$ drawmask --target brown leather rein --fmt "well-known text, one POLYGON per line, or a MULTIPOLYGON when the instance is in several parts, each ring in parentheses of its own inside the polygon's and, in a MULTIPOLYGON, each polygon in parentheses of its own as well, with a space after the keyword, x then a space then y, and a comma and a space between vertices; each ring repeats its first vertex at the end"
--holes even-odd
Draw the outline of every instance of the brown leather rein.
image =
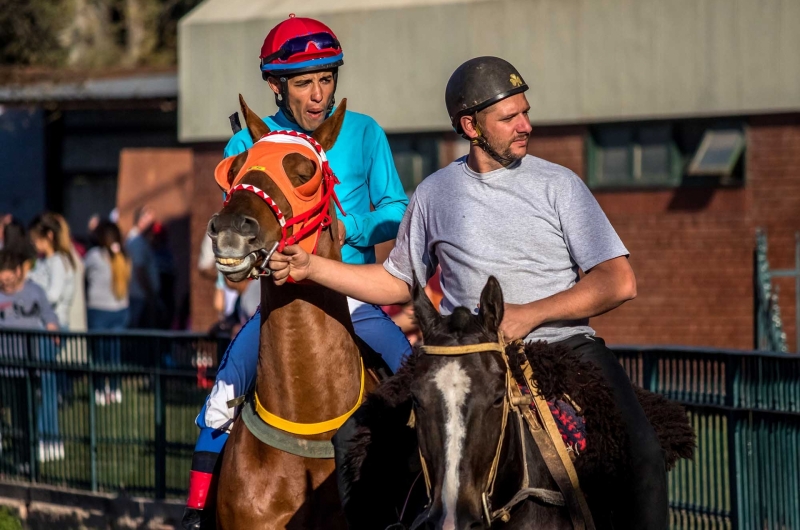
MULTIPOLYGON (((594 530, 593 521, 579 484, 574 466, 563 447, 563 443, 545 399, 532 387, 530 395, 523 395, 512 376, 503 335, 499 331, 498 341, 470 345, 448 346, 421 346, 423 354, 441 356, 458 356, 484 352, 499 352, 506 367, 506 397, 504 401, 501 431, 487 482, 482 492, 482 505, 488 527, 497 519, 507 523, 510 519, 512 508, 530 496, 544 503, 568 508, 575 530, 594 530), (520 426, 518 430, 523 454, 523 462, 527 461, 527 447, 524 434, 524 426, 526 422, 551 474, 559 487, 560 492, 543 488, 531 488, 528 466, 523 466, 524 472, 520 488, 508 503, 496 510, 491 510, 491 502, 509 415, 512 409, 520 426), (530 408, 532 401, 536 406, 539 419, 534 416, 530 408)), ((429 499, 431 498, 431 485, 426 461, 420 451, 420 458, 429 499)), ((534 377, 527 362, 524 368, 526 379, 534 377)))

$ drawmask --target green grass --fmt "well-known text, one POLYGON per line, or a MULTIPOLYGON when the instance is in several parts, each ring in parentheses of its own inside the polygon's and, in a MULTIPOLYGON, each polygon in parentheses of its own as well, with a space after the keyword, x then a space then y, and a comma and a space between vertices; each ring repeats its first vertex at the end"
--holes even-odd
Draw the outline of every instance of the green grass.
MULTIPOLYGON (((114 492, 124 489, 134 495, 152 496, 155 492, 156 472, 155 377, 138 375, 121 377, 122 402, 96 407, 96 470, 98 491, 114 492)), ((86 374, 72 379, 71 389, 61 400, 59 407, 59 427, 65 450, 65 459, 40 464, 37 481, 48 484, 86 489, 92 489, 92 454, 90 422, 90 392, 95 393, 86 374)), ((209 390, 196 387, 196 378, 182 377, 164 377, 162 383, 165 406, 166 456, 165 475, 168 496, 182 496, 188 484, 192 451, 198 432, 194 420, 209 390)), ((59 389, 67 388, 66 376, 59 380, 59 389)))
POLYGON ((15 513, 9 508, 0 506, 0 530, 22 530, 23 528, 22 524, 16 513, 15 513))

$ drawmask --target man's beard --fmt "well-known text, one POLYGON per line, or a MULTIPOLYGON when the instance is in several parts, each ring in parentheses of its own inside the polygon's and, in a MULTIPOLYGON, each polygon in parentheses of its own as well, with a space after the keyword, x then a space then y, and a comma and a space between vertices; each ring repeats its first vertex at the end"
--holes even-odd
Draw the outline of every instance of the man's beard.
POLYGON ((518 154, 513 151, 511 146, 515 142, 523 140, 528 140, 529 136, 528 134, 515 136, 511 141, 505 142, 489 138, 485 139, 489 147, 498 157, 511 163, 521 159, 526 155, 526 153, 518 154))

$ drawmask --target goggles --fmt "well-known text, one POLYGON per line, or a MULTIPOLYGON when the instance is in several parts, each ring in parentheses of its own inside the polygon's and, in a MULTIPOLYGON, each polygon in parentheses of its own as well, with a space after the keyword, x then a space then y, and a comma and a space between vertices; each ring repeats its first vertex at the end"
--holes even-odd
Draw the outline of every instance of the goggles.
POLYGON ((261 59, 262 68, 269 65, 276 60, 284 61, 295 55, 307 52, 309 44, 313 43, 318 50, 342 50, 338 40, 330 34, 325 32, 320 32, 298 37, 291 38, 282 45, 279 50, 261 59))

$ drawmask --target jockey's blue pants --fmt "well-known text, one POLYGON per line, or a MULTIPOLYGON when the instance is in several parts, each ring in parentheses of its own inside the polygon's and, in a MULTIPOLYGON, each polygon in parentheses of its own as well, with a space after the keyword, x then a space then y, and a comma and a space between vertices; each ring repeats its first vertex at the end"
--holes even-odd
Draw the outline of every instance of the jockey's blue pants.
MULTIPOLYGON (((254 383, 259 352, 260 310, 245 324, 230 344, 220 363, 215 384, 195 423, 202 429, 194 451, 219 453, 227 440, 229 431, 233 418, 234 410, 227 407, 227 401, 246 393, 254 383)), ((380 355, 393 371, 397 371, 404 357, 410 354, 411 346, 400 328, 376 305, 358 303, 350 300, 351 316, 355 333, 380 355)))

